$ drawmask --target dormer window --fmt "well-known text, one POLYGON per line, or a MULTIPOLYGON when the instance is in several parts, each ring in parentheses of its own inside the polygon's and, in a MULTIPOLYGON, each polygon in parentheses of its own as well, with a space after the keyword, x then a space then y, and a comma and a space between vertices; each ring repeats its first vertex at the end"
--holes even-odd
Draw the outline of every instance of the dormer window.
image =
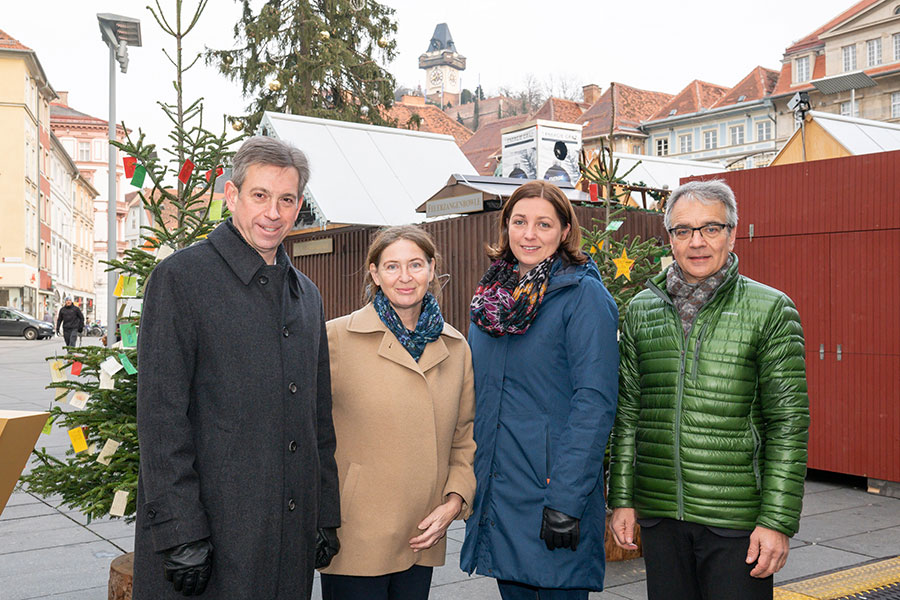
POLYGON ((810 80, 810 56, 803 56, 794 60, 795 76, 795 83, 805 82, 810 80))
POLYGON ((745 95, 741 95, 737 100, 738 103, 743 102, 746 98, 746 96, 745 95))
POLYGON ((676 114, 677 110, 678 109, 671 109, 668 116, 674 116, 676 114))

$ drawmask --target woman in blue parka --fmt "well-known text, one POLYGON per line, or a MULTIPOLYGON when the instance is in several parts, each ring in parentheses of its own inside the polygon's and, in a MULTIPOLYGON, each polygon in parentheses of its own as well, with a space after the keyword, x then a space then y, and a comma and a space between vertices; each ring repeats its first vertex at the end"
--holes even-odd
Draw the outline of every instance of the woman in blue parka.
POLYGON ((502 599, 588 599, 588 592, 602 590, 605 567, 604 544, 605 512, 602 475, 604 452, 616 409, 618 357, 616 305, 601 281, 596 265, 581 249, 581 230, 569 200, 557 186, 543 180, 525 183, 512 194, 500 214, 499 242, 488 250, 494 262, 483 277, 472 301, 469 337, 475 375, 476 408, 475 423, 477 489, 461 555, 461 569, 496 578, 502 599))

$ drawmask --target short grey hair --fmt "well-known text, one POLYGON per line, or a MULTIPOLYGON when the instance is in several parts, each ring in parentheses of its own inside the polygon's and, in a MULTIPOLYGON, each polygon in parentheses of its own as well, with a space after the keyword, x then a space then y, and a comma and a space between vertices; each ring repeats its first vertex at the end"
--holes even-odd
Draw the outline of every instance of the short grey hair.
POLYGON ((678 187, 673 191, 666 203, 664 221, 666 230, 672 228, 671 214, 677 201, 683 197, 690 197, 706 204, 721 202, 726 208, 726 224, 735 229, 738 223, 738 215, 735 195, 731 188, 722 180, 698 180, 689 182, 678 187))
POLYGON ((279 167, 294 167, 299 175, 299 186, 297 198, 301 198, 310 176, 309 164, 306 154, 289 143, 275 138, 264 136, 253 136, 246 140, 234 156, 231 181, 240 190, 250 166, 257 164, 268 165, 279 167))

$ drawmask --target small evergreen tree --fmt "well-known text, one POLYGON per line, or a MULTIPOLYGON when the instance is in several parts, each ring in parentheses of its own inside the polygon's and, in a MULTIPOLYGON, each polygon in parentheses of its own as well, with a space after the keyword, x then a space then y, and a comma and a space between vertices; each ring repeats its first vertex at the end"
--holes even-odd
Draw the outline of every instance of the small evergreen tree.
POLYGON ((395 79, 378 61, 388 65, 396 56, 396 42, 392 37, 397 31, 392 9, 380 3, 361 0, 268 0, 255 12, 260 3, 249 0, 240 0, 243 10, 240 18, 234 27, 235 38, 241 46, 230 50, 208 50, 206 57, 208 63, 216 65, 223 74, 240 84, 245 98, 251 98, 244 121, 249 131, 254 131, 264 111, 271 111, 350 121, 390 125, 388 114, 379 109, 390 107, 394 97, 395 79))
MULTIPOLYGON (((67 347, 67 353, 61 360, 62 368, 80 367, 80 377, 73 379, 64 377, 48 386, 57 390, 56 394, 79 393, 88 400, 82 409, 68 410, 54 402, 50 410, 52 423, 72 432, 80 428, 90 449, 83 451, 67 450, 65 458, 58 458, 43 448, 34 451, 37 465, 22 480, 32 492, 45 496, 58 494, 66 506, 80 510, 90 519, 107 515, 117 491, 128 492, 128 501, 123 515, 130 521, 134 518, 139 460, 136 420, 137 379, 135 373, 127 373, 128 367, 141 368, 136 348, 109 348, 97 346, 67 347), (111 357, 126 367, 112 376, 113 389, 101 389, 101 364, 111 357), (96 453, 109 439, 120 443, 107 464, 98 462, 96 453)), ((239 138, 227 139, 224 121, 221 134, 215 135, 203 127, 202 98, 183 109, 182 75, 196 60, 184 68, 181 53, 181 42, 200 18, 208 0, 201 0, 186 28, 181 25, 182 0, 175 0, 175 27, 170 26, 157 1, 157 11, 148 8, 165 33, 176 39, 176 59, 169 58, 176 69, 176 104, 158 103, 173 124, 172 147, 164 150, 172 158, 164 163, 158 158, 155 145, 146 143, 141 131, 135 140, 127 133, 126 143, 112 142, 135 162, 132 183, 140 185, 138 179, 149 178, 152 187, 147 195, 142 188, 138 193, 154 220, 143 232, 144 245, 125 250, 123 259, 109 262, 110 267, 124 276, 136 278, 135 297, 140 298, 146 281, 158 261, 157 249, 180 249, 207 235, 219 219, 209 211, 223 209, 212 199, 219 168, 232 154, 229 149, 239 138), (181 173, 177 189, 164 182, 181 173), (195 167, 184 167, 188 159, 195 167)), ((127 315, 120 308, 118 321, 125 337, 125 328, 139 325, 139 313, 127 315)))

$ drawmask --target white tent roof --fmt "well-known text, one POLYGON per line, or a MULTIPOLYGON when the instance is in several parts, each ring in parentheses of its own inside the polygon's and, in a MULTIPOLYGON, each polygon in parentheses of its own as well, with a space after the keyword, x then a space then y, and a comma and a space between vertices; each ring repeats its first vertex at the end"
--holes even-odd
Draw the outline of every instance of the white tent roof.
POLYGON ((451 173, 476 171, 457 145, 452 136, 277 113, 266 112, 260 125, 267 134, 292 143, 306 153, 310 162, 311 176, 305 194, 315 205, 319 217, 328 223, 394 225, 423 221, 424 216, 415 212, 416 207, 442 188, 451 173))
POLYGON ((619 160, 617 175, 621 176, 640 160, 639 165, 624 178, 627 182, 634 184, 643 181, 648 187, 659 188, 667 187, 672 190, 679 185, 681 178, 720 172, 724 171, 724 167, 716 163, 687 160, 657 156, 620 153, 616 152, 613 156, 614 160, 619 160))
POLYGON ((856 155, 896 150, 900 149, 900 125, 886 122, 843 116, 811 110, 810 114, 816 122, 850 153, 856 155))

